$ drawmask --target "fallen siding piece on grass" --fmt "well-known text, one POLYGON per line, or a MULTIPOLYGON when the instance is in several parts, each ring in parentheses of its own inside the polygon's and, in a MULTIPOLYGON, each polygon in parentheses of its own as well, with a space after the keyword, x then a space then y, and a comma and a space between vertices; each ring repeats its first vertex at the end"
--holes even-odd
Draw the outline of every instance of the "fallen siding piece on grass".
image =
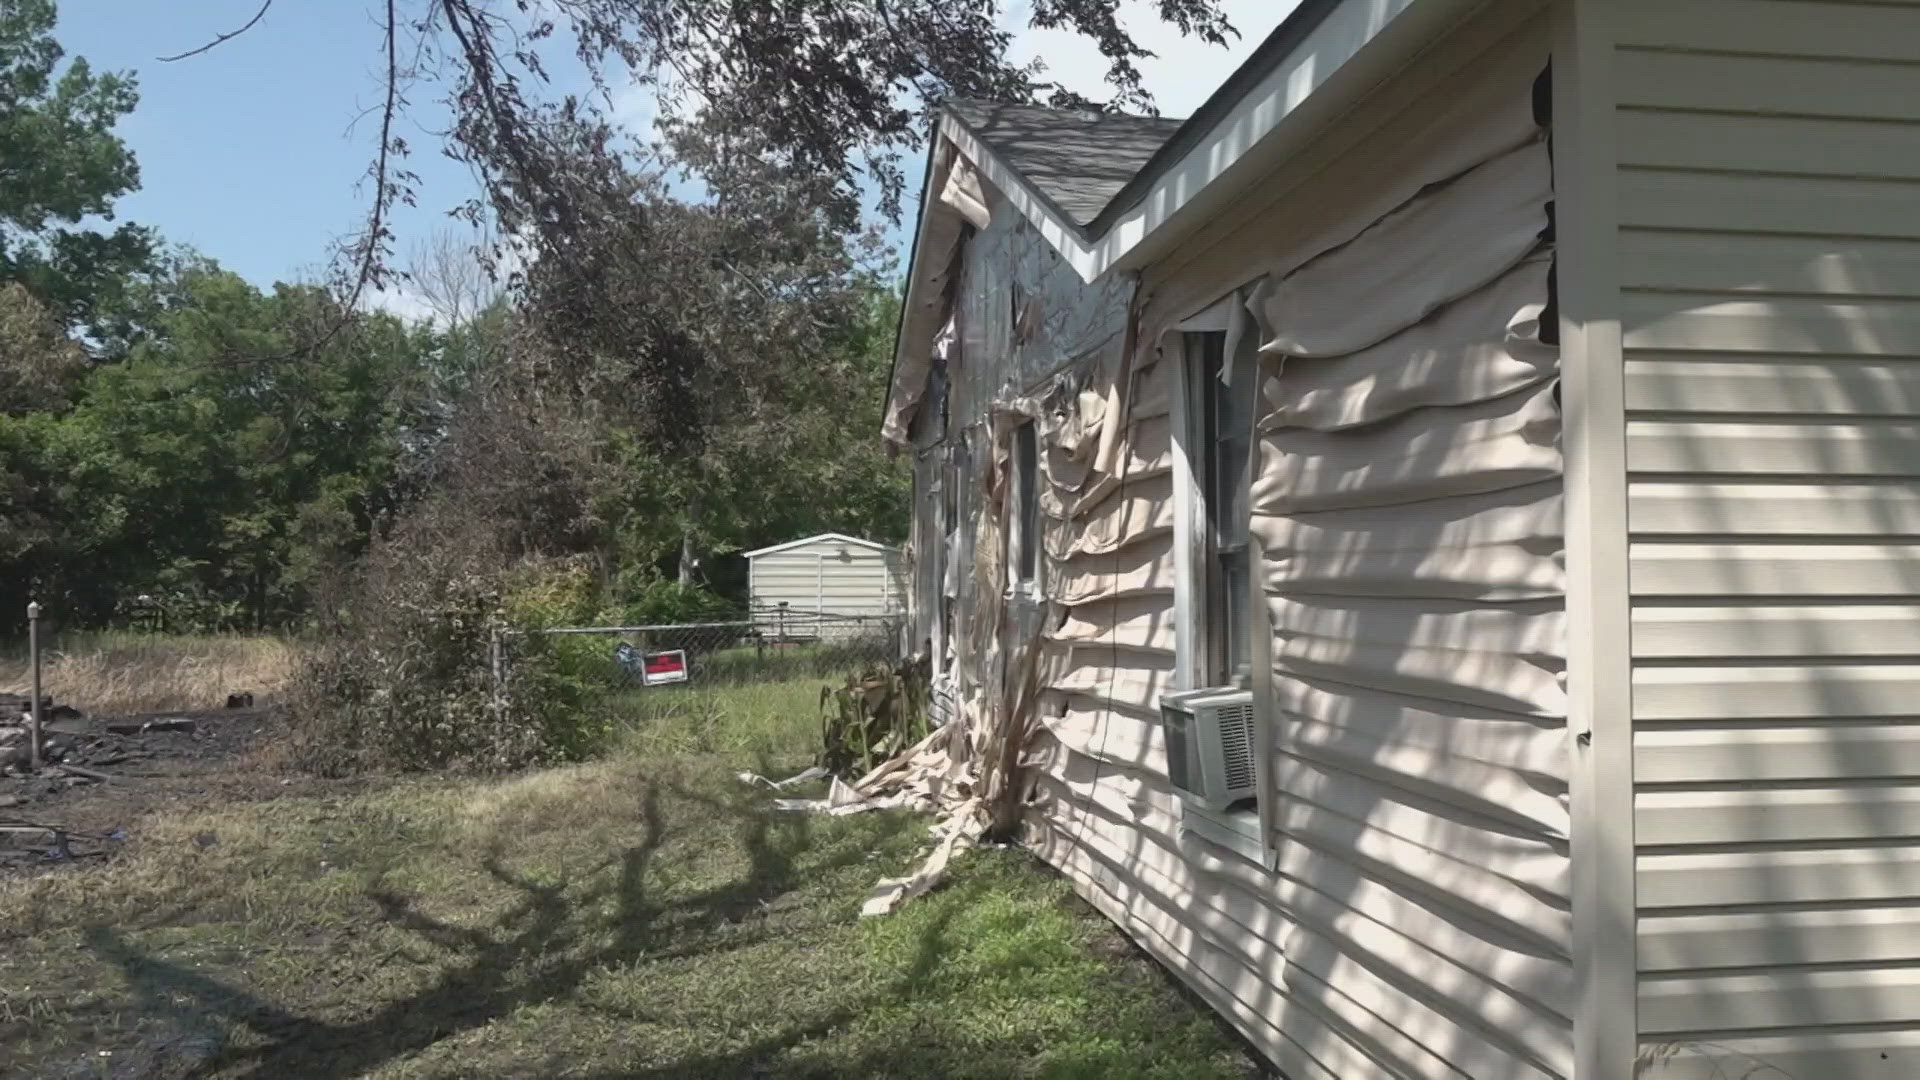
POLYGON ((918 870, 906 877, 880 879, 859 912, 862 918, 890 914, 906 902, 930 890, 942 880, 955 853, 976 844, 985 827, 981 800, 974 797, 934 826, 933 831, 938 839, 933 850, 918 870))
POLYGON ((894 808, 905 804, 907 800, 902 796, 896 795, 870 799, 862 796, 838 777, 833 777, 826 799, 775 799, 773 805, 776 810, 794 812, 824 812, 834 816, 842 816, 874 810, 894 808))
MULTIPOLYGON (((989 820, 969 763, 978 756, 969 753, 960 724, 948 724, 881 764, 851 785, 834 776, 825 799, 777 798, 771 804, 776 811, 822 813, 839 816, 884 809, 907 808, 939 815, 931 829, 934 845, 918 869, 906 877, 880 879, 861 908, 862 917, 888 914, 940 883, 956 853, 974 845, 985 831, 989 820)), ((748 771, 736 774, 742 783, 780 791, 826 774, 816 766, 778 782, 748 771)))
POLYGON ((780 781, 773 781, 764 776, 748 771, 743 771, 736 774, 740 781, 751 786, 761 786, 774 790, 783 790, 811 780, 827 776, 828 772, 824 767, 816 765, 780 781))

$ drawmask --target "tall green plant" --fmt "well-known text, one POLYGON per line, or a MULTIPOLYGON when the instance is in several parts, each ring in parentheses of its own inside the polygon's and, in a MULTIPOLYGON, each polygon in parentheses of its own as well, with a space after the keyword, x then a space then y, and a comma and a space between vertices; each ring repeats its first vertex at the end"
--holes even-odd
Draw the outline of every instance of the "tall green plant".
POLYGON ((820 697, 822 713, 822 750, 819 763, 837 776, 860 775, 929 735, 927 704, 930 687, 925 663, 908 660, 892 666, 874 665, 848 677, 843 687, 823 686, 820 697))

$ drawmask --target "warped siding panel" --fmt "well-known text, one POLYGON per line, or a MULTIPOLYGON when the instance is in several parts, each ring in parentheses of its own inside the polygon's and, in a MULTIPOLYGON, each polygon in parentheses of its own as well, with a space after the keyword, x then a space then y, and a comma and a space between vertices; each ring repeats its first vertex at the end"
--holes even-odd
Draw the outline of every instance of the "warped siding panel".
MULTIPOLYGON (((1179 838, 1177 822, 1168 810, 1149 810, 1136 801, 1130 814, 1085 797, 1051 771, 1041 771, 1037 786, 1040 809, 1055 826, 1077 833, 1088 847, 1112 862, 1125 861, 1127 875, 1174 908, 1194 912, 1197 927, 1220 937, 1222 949, 1253 971, 1272 965, 1292 925, 1275 903, 1272 880, 1256 868, 1227 856, 1210 856, 1192 840, 1179 838)), ((1173 799, 1144 769, 1131 773, 1143 787, 1152 787, 1163 802, 1173 799)), ((1068 759, 1060 758, 1052 766, 1066 768, 1068 759)), ((1084 772, 1088 762, 1077 762, 1084 772)), ((1047 748, 1038 748, 1043 759, 1047 748)))
POLYGON ((1378 422, 1424 407, 1469 404, 1499 398, 1556 376, 1558 351, 1538 342, 1538 321, 1543 311, 1551 260, 1543 250, 1528 257, 1495 282, 1448 305, 1432 319, 1383 344, 1332 360, 1288 357, 1283 374, 1267 363, 1262 382, 1267 425, 1328 432, 1378 422), (1504 323, 1509 331, 1503 340, 1490 340, 1486 328, 1504 323))
MULTIPOLYGON (((1282 826, 1287 835, 1333 853, 1348 845, 1343 861, 1376 858, 1383 869, 1412 881, 1427 881, 1435 885, 1454 877, 1463 883, 1491 877, 1563 902, 1568 891, 1562 831, 1550 822, 1518 822, 1515 814, 1497 815, 1430 794, 1441 781, 1432 779, 1427 792, 1381 781, 1305 758, 1283 755, 1275 772, 1281 778, 1282 826), (1484 873, 1461 875, 1464 870, 1484 868, 1484 873)), ((1493 921, 1500 908, 1477 899, 1479 884, 1435 899, 1493 921)), ((1547 912, 1528 906, 1527 924, 1536 932, 1558 923, 1547 912)), ((1488 890, 1491 897, 1506 898, 1504 887, 1488 890)))
POLYGON ((1289 679, 1275 688, 1277 706, 1285 712, 1297 753, 1340 765, 1340 758, 1361 754, 1384 766, 1401 754, 1440 757, 1450 761, 1504 769, 1538 789, 1549 790, 1567 781, 1569 765, 1564 747, 1564 730, 1552 719, 1487 709, 1471 709, 1450 704, 1441 709, 1430 699, 1300 677, 1289 679))
POLYGON ((1567 701, 1559 676, 1564 669, 1565 603, 1556 599, 1499 605, 1378 598, 1272 598, 1268 604, 1275 631, 1275 668, 1290 675, 1535 716, 1564 716, 1567 701))
POLYGON ((1498 761, 1490 762, 1459 757, 1446 748, 1429 748, 1290 716, 1286 720, 1293 725, 1293 746, 1302 759, 1359 776, 1388 788, 1423 794, 1458 806, 1474 816, 1558 838, 1567 833, 1566 809, 1550 791, 1542 791, 1538 773, 1529 774, 1498 761))
POLYGON ((1538 340, 1551 249, 1540 245, 1547 181, 1529 170, 1541 147, 1529 146, 1501 162, 1503 190, 1476 190, 1496 168, 1441 189, 1262 293, 1270 352, 1256 442, 1251 531, 1261 543, 1279 720, 1272 801, 1281 859, 1277 896, 1297 925, 1287 955, 1288 999, 1317 1007, 1373 1060, 1365 1074, 1448 1075, 1400 1054, 1369 1017, 1383 1018, 1465 1076, 1564 1076, 1571 1067, 1565 716, 1563 520, 1556 350, 1538 340), (1357 316, 1352 266, 1372 283, 1415 272, 1420 287, 1383 290, 1357 316), (1450 236, 1445 275, 1418 272, 1428 239, 1450 236), (1426 214, 1445 214, 1417 244, 1401 237, 1426 214))
MULTIPOLYGON (((1267 279, 1249 305, 1260 313, 1264 352, 1295 358, 1348 357, 1400 333, 1462 297, 1476 293, 1536 250, 1546 204, 1551 198, 1551 163, 1545 139, 1538 138, 1417 195, 1371 225, 1350 241, 1315 258, 1277 280, 1267 279)), ((1408 343, 1399 350, 1411 359, 1422 353, 1417 343, 1408 343)))
POLYGON ((1617 15, 1624 42, 1661 48, 1618 52, 1622 284, 1628 418, 1629 506, 1642 1038, 1682 1050, 1653 1076, 1683 1080, 1768 1066, 1794 1076, 1900 1077, 1920 1075, 1920 877, 1911 843, 1920 835, 1920 544, 1920 357, 1920 53, 1920 6, 1768 0, 1627 0, 1617 15))
POLYGON ((1258 447, 1252 496, 1255 519, 1361 507, 1384 506, 1487 493, 1552 480, 1560 474, 1558 407, 1551 384, 1498 398, 1455 407, 1423 409, 1363 429, 1364 434, 1274 428, 1265 434, 1258 447))
POLYGON ((1298 1017, 1289 1016, 1298 1033, 1286 1032, 1268 1019, 1281 1013, 1277 992, 1260 995, 1250 1004, 1235 993, 1221 977, 1222 962, 1208 940, 1184 926, 1179 914, 1136 903, 1132 890, 1120 882, 1079 843, 1077 837, 1040 824, 1029 842, 1038 855, 1059 869, 1076 887, 1077 891, 1223 1015, 1268 1058, 1280 1066, 1291 1079, 1341 1080, 1365 1074, 1376 1066, 1355 1047, 1343 1041, 1326 1043, 1324 1023, 1314 1022, 1301 1032, 1298 1017))
POLYGON ((1042 656, 1040 716, 1023 761, 1035 783, 1028 811, 1033 847, 1293 1077, 1552 1078, 1570 1074, 1572 997, 1567 842, 1561 474, 1553 393, 1558 350, 1539 341, 1551 249, 1541 243, 1548 183, 1544 142, 1526 135, 1532 83, 1546 61, 1544 19, 1515 30, 1513 5, 1494 5, 1468 51, 1436 47, 1421 59, 1460 76, 1392 121, 1419 137, 1366 148, 1369 184, 1406 195, 1343 219, 1301 206, 1352 207, 1351 168, 1316 174, 1294 198, 1253 195, 1227 248, 1217 238, 1168 256, 1177 276, 1152 267, 1141 337, 1160 345, 1157 303, 1192 294, 1201 305, 1277 266, 1305 272, 1255 305, 1290 314, 1261 334, 1328 355, 1276 370, 1266 399, 1292 417, 1269 425, 1256 521, 1270 603, 1288 622, 1276 632, 1282 705, 1269 796, 1278 829, 1271 867, 1209 839, 1168 783, 1158 696, 1175 687, 1173 477, 1159 468, 1179 364, 1140 358, 1112 474, 1099 473, 1082 443, 1053 457, 1048 589, 1055 606, 1042 656), (1495 156, 1514 182, 1480 188, 1439 183, 1495 156), (1358 288, 1360 271, 1369 297, 1349 311, 1317 301, 1323 287, 1358 288), (1382 229, 1368 228, 1409 198, 1421 204, 1382 229), (1451 203, 1439 229, 1414 220, 1451 203), (1465 95, 1499 108, 1456 108, 1465 95), (1449 125, 1420 125, 1422 111, 1449 125))
POLYGON ((1081 516, 1086 510, 1123 486, 1135 488, 1166 476, 1172 469, 1170 424, 1165 417, 1135 425, 1125 447, 1128 456, 1120 463, 1118 475, 1096 477, 1089 461, 1075 460, 1070 463, 1055 463, 1055 454, 1045 455, 1047 484, 1041 488, 1041 508, 1054 518, 1069 519, 1081 516))
POLYGON ((1069 605, 1136 595, 1155 594, 1169 598, 1166 602, 1169 610, 1175 583, 1171 534, 1163 533, 1146 542, 1132 545, 1113 553, 1080 556, 1051 562, 1047 574, 1049 594, 1057 602, 1069 605))
POLYGON ((1173 526, 1173 499, 1170 478, 1165 475, 1109 489, 1095 505, 1076 508, 1073 516, 1075 530, 1049 531, 1046 537, 1047 554, 1058 561, 1078 556, 1110 554, 1132 545, 1159 540, 1171 533, 1173 526))
POLYGON ((1074 606, 1059 628, 1046 632, 1051 641, 1082 646, 1118 645, 1138 650, 1150 650, 1172 654, 1175 642, 1175 630, 1172 610, 1164 595, 1150 595, 1090 601, 1074 606))
POLYGON ((1495 601, 1542 599, 1565 594, 1565 567, 1558 555, 1565 516, 1558 480, 1465 497, 1382 508, 1362 508, 1283 517, 1260 516, 1253 521, 1252 534, 1262 542, 1268 591, 1284 597, 1320 594, 1495 601))
POLYGON ((1174 688, 1173 657, 1161 651, 1138 651, 1107 646, 1068 646, 1048 641, 1043 649, 1040 679, 1044 687, 1065 694, 1079 694, 1105 703, 1142 709, 1157 709, 1159 695, 1174 688))
POLYGON ((1162 727, 1156 715, 1074 694, 1064 695, 1058 714, 1043 716, 1042 721, 1054 739, 1063 747, 1077 754, 1106 763, 1123 764, 1165 773, 1165 746, 1162 727))

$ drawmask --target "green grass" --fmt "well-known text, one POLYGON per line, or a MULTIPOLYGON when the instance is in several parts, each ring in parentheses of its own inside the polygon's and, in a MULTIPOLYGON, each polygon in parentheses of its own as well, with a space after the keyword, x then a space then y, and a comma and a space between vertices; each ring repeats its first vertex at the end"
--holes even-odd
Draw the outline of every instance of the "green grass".
POLYGON ((128 824, 134 840, 115 863, 0 885, 0 1074, 76 1076, 343 1077, 1223 1077, 1248 1075, 1247 1062, 1216 1026, 1026 854, 998 849, 967 854, 949 885, 878 921, 854 915, 874 879, 911 869, 928 821, 896 812, 832 818, 776 813, 730 775, 736 768, 791 769, 805 764, 814 709, 797 710, 818 683, 797 681, 641 709, 626 743, 606 760, 499 780, 429 780, 156 812, 128 824))
POLYGON ((605 705, 618 719, 620 752, 645 757, 684 755, 717 755, 762 772, 804 767, 821 745, 820 694, 830 680, 809 675, 780 680, 715 687, 697 684, 630 690, 611 696, 605 705))

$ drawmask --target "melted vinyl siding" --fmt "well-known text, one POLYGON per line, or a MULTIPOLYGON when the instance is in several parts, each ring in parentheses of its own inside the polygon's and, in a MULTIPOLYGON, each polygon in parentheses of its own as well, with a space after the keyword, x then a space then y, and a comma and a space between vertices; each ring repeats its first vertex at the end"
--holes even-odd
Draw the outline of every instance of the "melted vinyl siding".
POLYGON ((1912 844, 1920 835, 1920 431, 1920 55, 1920 6, 1769 0, 1635 1, 1622 5, 1617 67, 1633 623, 1642 1034, 1645 1043, 1677 1052, 1660 1076, 1740 1075, 1758 1061, 1800 1077, 1909 1078, 1920 1073, 1920 874, 1912 844))
MULTIPOLYGON (((1143 368, 1117 477, 1051 466, 1048 591, 1061 610, 1046 634, 1042 731, 1028 749, 1036 787, 1031 837, 1037 850, 1293 1077, 1564 1077, 1570 1065, 1572 1011, 1567 869, 1560 476, 1551 393, 1558 357, 1536 339, 1548 253, 1532 243, 1542 224, 1537 192, 1510 200, 1536 217, 1498 230, 1523 242, 1466 271, 1464 294, 1420 301, 1350 354, 1307 360, 1265 384, 1276 418, 1263 436, 1256 520, 1285 672, 1279 692, 1289 716, 1274 767, 1279 866, 1266 869, 1181 828, 1179 800, 1167 784, 1157 695, 1172 687, 1175 663, 1172 483, 1165 443, 1174 364, 1143 368)), ((1398 244, 1381 239, 1382 251, 1347 250, 1345 257, 1392 274, 1398 244)), ((1509 67, 1523 99, 1545 55, 1509 67)), ((1517 173, 1543 176, 1544 145, 1534 144, 1517 173)), ((1393 235, 1434 235, 1402 215, 1393 235)))

